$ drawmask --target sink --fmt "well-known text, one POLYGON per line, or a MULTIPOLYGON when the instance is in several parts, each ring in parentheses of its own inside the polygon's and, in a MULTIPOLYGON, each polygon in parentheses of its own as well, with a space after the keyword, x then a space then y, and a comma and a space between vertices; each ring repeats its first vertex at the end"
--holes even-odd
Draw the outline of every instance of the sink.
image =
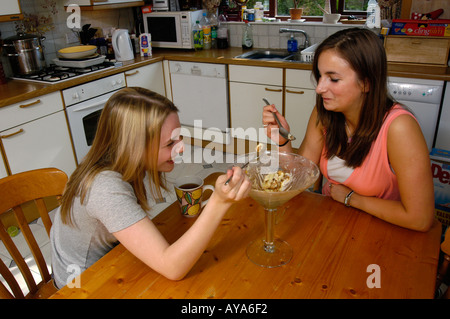
POLYGON ((293 55, 292 53, 285 50, 252 50, 254 51, 247 52, 238 56, 234 57, 237 58, 243 59, 260 60, 271 60, 271 61, 275 60, 282 61, 286 61, 286 57, 287 58, 293 55))
POLYGON ((260 50, 256 50, 250 51, 245 53, 234 57, 235 58, 243 59, 258 60, 274 61, 291 62, 303 62, 301 58, 300 52, 295 53, 289 52, 286 50, 264 50, 258 49, 260 50))

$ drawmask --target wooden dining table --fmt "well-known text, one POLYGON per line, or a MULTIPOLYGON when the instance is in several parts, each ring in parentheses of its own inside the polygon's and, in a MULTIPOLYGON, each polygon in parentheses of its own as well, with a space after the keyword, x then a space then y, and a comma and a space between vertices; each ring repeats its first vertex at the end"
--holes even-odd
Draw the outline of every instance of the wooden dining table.
MULTIPOLYGON (((204 253, 183 280, 173 281, 167 279, 144 264, 120 244, 114 248, 80 275, 78 283, 74 288, 64 287, 53 295, 54 299, 75 298, 123 298, 198 299, 202 298, 217 299, 292 299, 315 298, 348 299, 389 298, 433 298, 440 246, 441 225, 437 220, 428 232, 418 232, 393 225, 356 209, 344 205, 326 196, 312 192, 305 191, 277 209, 275 236, 288 242, 293 247, 293 258, 281 267, 267 268, 254 264, 246 255, 246 248, 253 240, 263 240, 265 231, 264 218, 264 209, 250 197, 234 204, 226 214, 204 253)), ((169 242, 175 242, 197 219, 182 217, 176 201, 154 218, 153 222, 169 242)), ((205 180, 212 185, 219 174, 212 174, 205 180)))

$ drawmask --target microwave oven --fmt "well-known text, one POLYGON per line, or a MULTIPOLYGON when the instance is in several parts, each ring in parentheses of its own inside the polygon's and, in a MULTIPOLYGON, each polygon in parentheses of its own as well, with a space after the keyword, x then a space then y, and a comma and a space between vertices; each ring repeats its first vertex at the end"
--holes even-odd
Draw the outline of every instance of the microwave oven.
POLYGON ((204 10, 197 10, 195 11, 182 11, 152 12, 143 14, 144 26, 145 33, 151 33, 151 39, 152 47, 189 49, 193 49, 193 27, 196 21, 200 21, 204 10))

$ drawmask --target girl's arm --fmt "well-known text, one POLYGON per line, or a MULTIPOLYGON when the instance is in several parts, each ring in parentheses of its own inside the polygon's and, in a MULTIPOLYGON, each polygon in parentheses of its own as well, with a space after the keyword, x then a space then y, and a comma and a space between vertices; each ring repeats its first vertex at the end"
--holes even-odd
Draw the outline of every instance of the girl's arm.
MULTIPOLYGON (((314 108, 310 116, 305 136, 298 151, 299 154, 309 159, 318 165, 319 163, 321 153, 323 146, 323 132, 321 125, 316 124, 317 120, 317 110, 314 108)), ((289 125, 284 117, 277 110, 274 105, 269 105, 264 107, 263 112, 263 123, 267 124, 266 129, 267 136, 276 142, 278 140, 280 145, 284 144, 286 141, 282 136, 272 136, 272 133, 276 134, 272 129, 279 128, 272 113, 275 112, 284 128, 286 128, 289 132, 290 128, 289 125)), ((290 142, 284 146, 280 147, 280 151, 291 153, 293 150, 290 142)))
MULTIPOLYGON (((432 225, 434 216, 434 191, 427 145, 417 122, 410 115, 402 115, 393 121, 388 131, 388 155, 391 166, 397 176, 401 201, 386 200, 373 197, 366 197, 355 193, 351 196, 350 205, 393 224, 418 231, 428 231, 432 225)), ((350 189, 342 185, 332 185, 331 196, 338 201, 343 202, 350 189)))
POLYGON ((198 217, 196 221, 177 241, 170 245, 149 218, 145 218, 131 226, 114 233, 115 237, 132 253, 151 268, 158 272, 167 278, 173 280, 180 280, 186 275, 204 251, 227 210, 233 203, 246 197, 250 191, 251 185, 244 172, 239 167, 234 167, 232 171, 228 171, 226 175, 222 175, 218 178, 215 186, 215 190, 211 196, 208 203, 198 217), (233 174, 232 180, 226 185, 224 185, 225 181, 233 174))

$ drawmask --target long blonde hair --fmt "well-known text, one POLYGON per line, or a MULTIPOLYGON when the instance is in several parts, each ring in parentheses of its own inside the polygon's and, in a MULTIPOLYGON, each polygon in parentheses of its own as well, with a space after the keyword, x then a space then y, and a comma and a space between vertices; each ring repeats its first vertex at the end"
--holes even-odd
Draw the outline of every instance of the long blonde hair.
POLYGON ((130 87, 119 90, 108 100, 100 116, 96 133, 91 149, 71 176, 62 197, 61 216, 63 223, 73 225, 72 214, 72 207, 75 199, 78 195, 82 204, 96 175, 101 172, 107 170, 115 171, 121 174, 123 180, 131 184, 140 205, 146 212, 150 209, 147 199, 144 183, 144 178, 147 171, 151 184, 150 192, 155 199, 161 197, 161 188, 166 188, 165 182, 161 173, 157 169, 160 135, 163 123, 169 114, 178 110, 171 101, 157 93, 138 87, 130 87), (150 163, 148 172, 145 163, 150 163))

